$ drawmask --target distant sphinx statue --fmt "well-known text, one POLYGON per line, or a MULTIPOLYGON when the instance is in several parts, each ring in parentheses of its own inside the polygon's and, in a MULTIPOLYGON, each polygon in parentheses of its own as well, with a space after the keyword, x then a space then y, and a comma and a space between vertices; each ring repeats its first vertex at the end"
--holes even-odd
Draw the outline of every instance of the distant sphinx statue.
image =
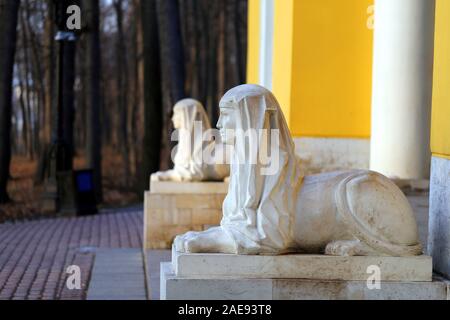
POLYGON ((235 129, 277 130, 279 138, 277 143, 261 135, 250 137, 249 143, 257 146, 256 154, 269 150, 272 154, 278 150, 278 157, 274 160, 279 167, 274 174, 262 174, 262 162, 252 163, 247 148, 232 154, 229 192, 223 204, 223 219, 220 226, 203 232, 191 232, 177 237, 174 244, 176 251, 191 253, 217 253, 251 255, 276 255, 288 253, 303 253, 345 256, 411 256, 423 254, 419 243, 417 224, 411 206, 399 188, 387 178, 378 173, 367 171, 345 171, 302 177, 294 150, 294 144, 281 109, 273 94, 263 87, 255 85, 243 85, 229 91, 220 102, 221 115, 218 124, 225 143, 237 144, 237 138, 229 135, 235 129))
POLYGON ((174 162, 174 169, 153 174, 151 178, 154 181, 175 181, 179 182, 222 181, 229 176, 229 167, 224 160, 222 164, 210 164, 204 160, 204 154, 209 154, 214 157, 216 141, 205 141, 204 136, 205 131, 210 130, 211 126, 209 120, 202 104, 196 100, 192 99, 185 99, 180 101, 175 105, 172 119, 174 126, 178 131, 178 144, 175 151, 174 162), (196 123, 201 124, 200 131, 196 131, 196 123))

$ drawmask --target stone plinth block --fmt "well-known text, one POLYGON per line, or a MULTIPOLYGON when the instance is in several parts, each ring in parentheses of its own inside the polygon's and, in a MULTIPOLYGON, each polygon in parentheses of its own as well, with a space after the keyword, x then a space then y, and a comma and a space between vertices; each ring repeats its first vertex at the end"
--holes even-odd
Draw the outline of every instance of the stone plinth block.
POLYGON ((394 281, 427 282, 432 281, 432 258, 427 256, 407 257, 342 257, 319 255, 294 255, 272 256, 256 256, 209 254, 181 254, 173 251, 172 263, 176 276, 184 278, 227 278, 272 279, 304 279, 327 280, 343 280, 366 281, 374 271, 373 266, 379 267, 381 281, 394 281))
POLYGON ((436 271, 450 278, 450 160, 436 157, 433 157, 432 164, 432 168, 430 188, 430 205, 429 228, 429 235, 428 248, 429 254, 433 256, 434 266, 436 271))
POLYGON ((444 300, 448 299, 450 286, 445 280, 436 278, 431 282, 401 282, 397 281, 387 282, 381 282, 379 288, 369 288, 366 281, 325 280, 303 279, 258 279, 227 277, 215 278, 188 278, 176 276, 170 263, 161 263, 161 300, 444 300))
POLYGON ((151 181, 151 191, 145 193, 144 208, 144 249, 170 249, 176 236, 190 231, 202 231, 211 226, 219 225, 222 218, 222 205, 228 190, 228 184, 215 182, 188 183, 170 182, 157 182, 151 181))

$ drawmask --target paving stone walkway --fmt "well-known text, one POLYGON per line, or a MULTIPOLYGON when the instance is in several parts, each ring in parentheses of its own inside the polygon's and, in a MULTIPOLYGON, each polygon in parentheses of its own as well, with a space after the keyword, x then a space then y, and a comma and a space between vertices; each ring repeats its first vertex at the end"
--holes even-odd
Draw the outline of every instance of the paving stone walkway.
POLYGON ((95 261, 87 294, 87 300, 143 300, 147 300, 147 292, 145 270, 145 266, 141 249, 125 249, 100 249, 96 251, 95 261))
POLYGON ((133 209, 123 212, 104 212, 96 216, 88 217, 52 219, 12 224, 0 224, 0 300, 72 300, 85 299, 87 288, 89 283, 96 249, 105 248, 141 248, 142 238, 142 212, 138 209, 133 209), (82 290, 69 290, 66 285, 68 275, 67 268, 73 265, 79 266, 81 270, 82 290))

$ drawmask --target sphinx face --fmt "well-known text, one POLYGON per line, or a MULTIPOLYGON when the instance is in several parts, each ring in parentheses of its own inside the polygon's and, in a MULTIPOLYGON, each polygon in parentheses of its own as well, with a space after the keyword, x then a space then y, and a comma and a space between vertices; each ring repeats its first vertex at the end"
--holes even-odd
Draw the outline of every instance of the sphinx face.
POLYGON ((224 144, 232 145, 234 142, 234 133, 236 129, 236 109, 228 107, 220 107, 220 116, 217 125, 218 130, 219 128, 221 139, 224 144))
POLYGON ((175 108, 174 113, 172 119, 173 125, 175 129, 182 129, 183 125, 182 112, 180 110, 176 110, 175 108))

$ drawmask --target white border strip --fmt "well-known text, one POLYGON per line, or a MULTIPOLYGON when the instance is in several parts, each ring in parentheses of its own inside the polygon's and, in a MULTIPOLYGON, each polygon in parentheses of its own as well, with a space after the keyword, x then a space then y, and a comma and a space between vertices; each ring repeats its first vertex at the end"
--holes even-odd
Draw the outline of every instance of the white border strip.
POLYGON ((260 45, 259 74, 259 80, 260 84, 272 91, 272 78, 273 56, 273 45, 274 23, 274 0, 260 0, 261 2, 260 37, 261 41, 260 45))

